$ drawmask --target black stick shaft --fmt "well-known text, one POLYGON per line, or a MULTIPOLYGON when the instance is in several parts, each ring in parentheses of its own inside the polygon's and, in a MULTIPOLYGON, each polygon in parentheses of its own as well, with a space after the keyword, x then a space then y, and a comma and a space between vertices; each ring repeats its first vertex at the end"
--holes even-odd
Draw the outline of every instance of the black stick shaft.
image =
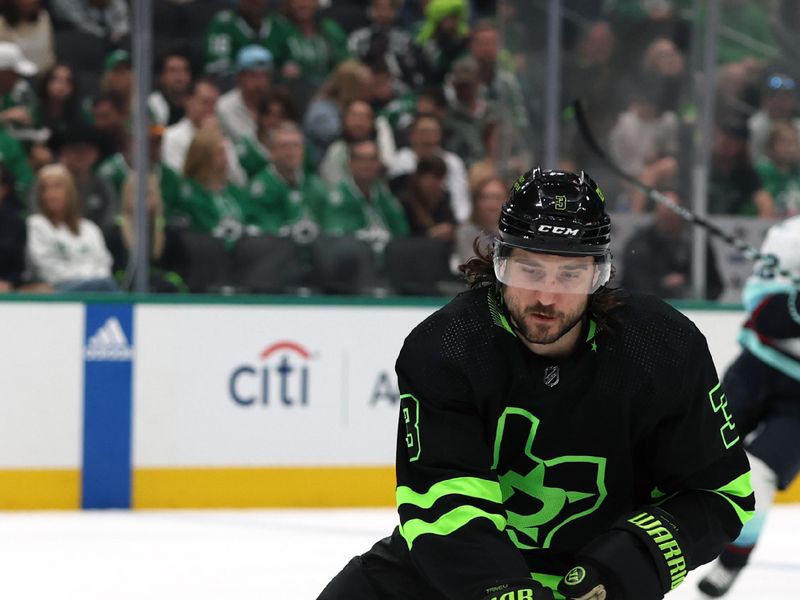
POLYGON ((591 131, 581 101, 575 100, 572 104, 574 115, 583 139, 594 153, 618 176, 636 187, 647 195, 652 200, 667 207, 687 221, 693 224, 704 228, 713 235, 721 239, 733 247, 750 260, 757 261, 766 261, 779 276, 787 278, 795 285, 800 285, 800 275, 780 267, 779 259, 773 255, 765 255, 752 246, 728 233, 709 221, 686 208, 675 203, 665 195, 652 187, 648 186, 624 171, 616 164, 612 160, 600 146, 591 131))

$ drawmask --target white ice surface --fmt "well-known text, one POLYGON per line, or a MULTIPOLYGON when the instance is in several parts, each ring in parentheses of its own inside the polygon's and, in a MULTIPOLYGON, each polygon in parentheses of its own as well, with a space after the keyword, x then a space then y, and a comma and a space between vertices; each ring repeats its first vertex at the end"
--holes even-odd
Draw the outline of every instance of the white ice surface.
MULTIPOLYGON (((129 599, 166 600, 314 600, 326 583, 354 555, 362 552, 391 531, 396 517, 391 509, 368 510, 312 510, 73 512, 0 513, 0 598, 6 600, 125 600, 129 599)), ((771 515, 764 535, 750 566, 735 587, 730 600, 799 600, 800 592, 800 506, 778 506, 771 515)), ((699 599, 696 572, 677 590, 666 597, 672 600, 699 599)))

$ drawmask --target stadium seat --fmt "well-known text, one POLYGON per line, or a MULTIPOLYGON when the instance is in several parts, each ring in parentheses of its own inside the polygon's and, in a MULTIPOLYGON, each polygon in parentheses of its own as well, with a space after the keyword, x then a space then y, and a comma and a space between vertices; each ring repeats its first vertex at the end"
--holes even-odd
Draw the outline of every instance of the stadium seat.
POLYGON ((187 260, 188 265, 184 271, 179 273, 192 292, 203 293, 214 293, 226 291, 232 285, 227 275, 230 271, 230 259, 223 240, 210 235, 186 230, 175 230, 176 240, 187 260))
POLYGON ((302 284, 303 268, 297 246, 291 239, 275 236, 263 235, 261 236, 245 236, 239 239, 233 250, 234 283, 244 290, 255 293, 286 293, 292 291, 302 284))
POLYGON ((323 236, 314 243, 313 250, 313 264, 314 282, 324 293, 343 294, 357 294, 364 293, 376 285, 375 261, 373 251, 368 244, 351 236, 323 236))
POLYGON ((451 249, 450 243, 444 240, 418 237, 394 238, 385 248, 385 267, 389 282, 396 293, 403 295, 411 295, 428 296, 439 295, 452 288, 455 279, 450 270, 449 265, 451 249))

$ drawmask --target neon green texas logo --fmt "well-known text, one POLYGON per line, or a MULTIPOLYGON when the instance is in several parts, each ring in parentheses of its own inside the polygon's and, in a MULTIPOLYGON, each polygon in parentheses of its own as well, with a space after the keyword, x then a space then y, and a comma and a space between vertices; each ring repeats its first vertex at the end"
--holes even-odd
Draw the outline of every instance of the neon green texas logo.
POLYGON ((556 533, 567 524, 593 513, 603 502, 607 494, 605 484, 606 458, 592 456, 570 455, 545 460, 534 454, 534 444, 540 420, 529 412, 515 407, 507 407, 498 421, 494 447, 493 469, 497 472, 508 517, 507 534, 519 549, 549 548, 556 533))

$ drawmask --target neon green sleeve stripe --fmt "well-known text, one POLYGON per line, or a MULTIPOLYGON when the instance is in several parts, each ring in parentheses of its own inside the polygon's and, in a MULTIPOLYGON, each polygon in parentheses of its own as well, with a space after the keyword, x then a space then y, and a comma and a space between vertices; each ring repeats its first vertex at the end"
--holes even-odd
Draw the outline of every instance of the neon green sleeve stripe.
POLYGON ((753 492, 750 480, 750 471, 747 471, 729 483, 715 490, 704 490, 717 494, 726 500, 734 509, 742 524, 744 524, 753 517, 755 511, 745 511, 728 496, 743 498, 750 496, 753 492))
POLYGON ((506 519, 500 515, 490 513, 469 505, 464 505, 456 508, 443 515, 438 519, 431 523, 418 519, 412 519, 401 525, 400 530, 402 536, 407 543, 409 550, 411 550, 414 540, 421 535, 428 534, 445 536, 450 534, 477 518, 485 518, 491 521, 500 532, 504 531, 506 524, 506 519))
POLYGON ((419 493, 406 486, 397 487, 396 494, 397 507, 403 504, 410 504, 423 509, 428 509, 438 500, 444 496, 455 494, 487 500, 497 503, 502 503, 502 495, 499 482, 472 477, 459 477, 435 483, 426 493, 419 493))

